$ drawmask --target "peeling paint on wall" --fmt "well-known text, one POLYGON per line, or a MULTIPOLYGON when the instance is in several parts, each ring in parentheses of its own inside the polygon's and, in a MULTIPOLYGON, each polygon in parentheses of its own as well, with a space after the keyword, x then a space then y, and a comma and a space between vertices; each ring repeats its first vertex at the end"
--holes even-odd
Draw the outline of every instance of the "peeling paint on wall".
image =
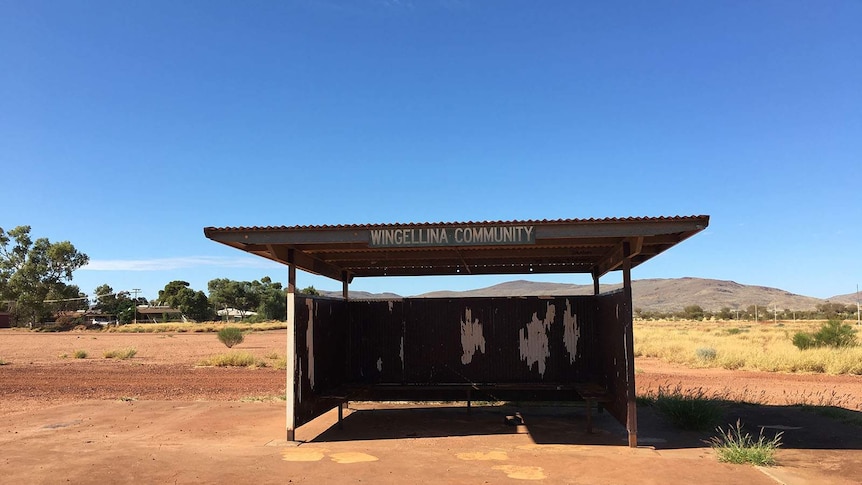
POLYGON ((394 301, 390 300, 388 303, 389 312, 392 313, 394 308, 394 301))
POLYGON ((570 299, 566 299, 566 309, 563 315, 564 332, 563 339, 566 350, 567 349, 569 356, 569 362, 574 363, 576 359, 578 341, 580 337, 580 329, 577 322, 577 317, 572 308, 570 299))
POLYGON ((400 354, 399 352, 402 369, 403 372, 404 368, 404 335, 402 334, 400 341, 400 354))
POLYGON ((314 370, 315 366, 314 361, 314 341, 313 337, 314 321, 314 301, 309 298, 306 302, 308 309, 308 319, 306 335, 306 344, 308 355, 308 377, 310 384, 310 386, 313 390, 315 385, 314 374, 314 370))
POLYGON ((382 363, 383 365, 382 357, 380 358, 378 358, 377 365, 377 370, 380 372, 382 372, 382 363))
POLYGON ((544 320, 538 320, 537 313, 533 313, 531 321, 526 324, 526 328, 520 330, 520 355, 521 359, 526 361, 528 368, 532 369, 533 364, 537 364, 539 374, 543 377, 546 366, 546 362, 550 354, 547 333, 555 318, 555 305, 549 303, 544 320))
POLYGON ((302 370, 302 361, 297 359, 297 378, 296 382, 301 384, 296 387, 297 398, 298 402, 302 402, 302 385, 301 385, 303 373, 302 370))
POLYGON ((472 310, 468 307, 465 311, 465 318, 460 322, 462 351, 461 361, 464 365, 469 364, 472 360, 474 354, 478 350, 484 354, 486 341, 483 335, 482 325, 478 319, 472 320, 472 310))

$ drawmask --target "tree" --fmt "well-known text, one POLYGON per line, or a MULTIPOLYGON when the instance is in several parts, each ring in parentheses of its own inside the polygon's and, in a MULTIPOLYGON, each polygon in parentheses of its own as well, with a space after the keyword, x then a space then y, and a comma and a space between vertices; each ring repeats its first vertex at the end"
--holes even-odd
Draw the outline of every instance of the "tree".
POLYGON ((254 291, 250 282, 244 282, 221 278, 212 280, 208 282, 208 288, 211 302, 216 306, 225 310, 233 308, 239 311, 243 318, 247 312, 256 310, 260 302, 259 294, 254 291))
POLYGON ((0 299, 15 302, 15 320, 28 319, 31 324, 40 322, 49 313, 45 301, 52 290, 58 291, 59 286, 72 279, 74 270, 84 266, 90 260, 87 255, 79 252, 69 241, 52 243, 46 238, 40 238, 33 241, 30 236, 31 226, 19 226, 7 232, 0 226, 0 299))
POLYGON ((123 291, 115 292, 109 285, 105 284, 98 287, 93 291, 96 296, 93 308, 107 315, 113 315, 117 317, 117 321, 124 324, 132 322, 135 314, 135 306, 139 304, 147 304, 146 298, 140 297, 136 300, 131 299, 129 291, 123 291))
POLYGON ((61 283, 51 288, 47 297, 47 302, 51 302, 51 307, 56 311, 68 311, 85 310, 89 308, 89 301, 86 295, 80 289, 77 285, 68 285, 61 283))
POLYGON ((286 295, 281 283, 272 281, 267 275, 259 281, 253 281, 251 284, 252 289, 258 294, 259 304, 257 310, 258 315, 261 319, 272 320, 284 320, 286 317, 286 295))
POLYGON ((207 297, 202 291, 195 291, 190 288, 190 283, 184 281, 177 280, 167 283, 164 289, 159 291, 158 296, 159 301, 173 308, 177 308, 186 316, 196 321, 203 321, 213 319, 212 310, 207 297))
POLYGON ((212 279, 208 284, 210 302, 215 306, 224 310, 231 308, 238 310, 241 316, 245 318, 246 313, 253 311, 257 312, 257 318, 261 320, 284 320, 286 316, 286 297, 284 289, 281 283, 272 281, 270 277, 266 276, 257 281, 237 281, 226 279, 212 279))
POLYGON ((682 315, 683 318, 690 320, 703 320, 705 313, 702 307, 698 305, 688 305, 690 306, 685 306, 682 315))

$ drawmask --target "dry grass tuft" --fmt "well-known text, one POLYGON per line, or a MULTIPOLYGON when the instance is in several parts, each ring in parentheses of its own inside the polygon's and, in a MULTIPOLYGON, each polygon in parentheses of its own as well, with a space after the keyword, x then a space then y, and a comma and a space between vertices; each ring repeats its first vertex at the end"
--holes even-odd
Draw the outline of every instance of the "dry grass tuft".
POLYGON ((221 354, 210 357, 198 363, 203 366, 228 367, 266 367, 267 363, 263 360, 259 360, 252 354, 248 352, 228 352, 230 353, 221 354))
POLYGON ((135 356, 137 352, 135 348, 129 348, 109 350, 104 353, 104 357, 108 359, 114 358, 124 360, 129 359, 135 356))

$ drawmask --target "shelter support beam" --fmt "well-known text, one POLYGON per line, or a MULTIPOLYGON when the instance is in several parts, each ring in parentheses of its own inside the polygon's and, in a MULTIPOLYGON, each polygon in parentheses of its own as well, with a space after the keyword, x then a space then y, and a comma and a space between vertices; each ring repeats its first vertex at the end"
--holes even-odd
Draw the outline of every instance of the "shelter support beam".
POLYGON ((342 283, 342 296, 344 300, 349 300, 349 283, 350 281, 348 273, 346 271, 342 271, 342 275, 341 279, 342 283))
POLYGON ((631 267, 631 259, 641 254, 643 247, 644 237, 636 237, 622 241, 602 257, 599 263, 594 267, 592 271, 594 275, 598 274, 599 277, 604 275, 611 271, 618 269, 623 265, 623 262, 627 260, 631 267))
POLYGON ((336 280, 340 280, 343 272, 340 268, 318 258, 312 256, 302 251, 277 245, 270 244, 266 245, 269 258, 281 263, 290 265, 291 264, 297 265, 312 273, 328 277, 336 280))
POLYGON ((625 354, 627 417, 626 422, 629 446, 633 448, 637 447, 637 414, 635 384, 633 324, 631 269, 632 265, 630 257, 631 249, 628 242, 624 242, 622 246, 625 257, 622 259, 623 285, 627 304, 621 313, 620 317, 624 326, 623 332, 625 354))
POLYGON ((295 416, 296 360, 296 332, 295 309, 296 277, 296 266, 294 262, 294 250, 290 249, 287 254, 288 272, 287 303, 287 326, 286 349, 286 437, 287 441, 295 441, 296 416, 295 416))
POLYGON ((594 295, 599 295, 600 293, 600 276, 597 271, 593 271, 592 274, 594 295))

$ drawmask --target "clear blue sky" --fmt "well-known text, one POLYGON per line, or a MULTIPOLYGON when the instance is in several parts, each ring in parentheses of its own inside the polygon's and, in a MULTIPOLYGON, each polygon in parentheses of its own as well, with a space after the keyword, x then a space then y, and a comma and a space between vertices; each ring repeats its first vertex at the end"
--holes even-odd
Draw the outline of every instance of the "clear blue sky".
MULTIPOLYGON (((92 259, 71 281, 87 293, 103 282, 118 290, 138 288, 150 299, 170 280, 182 279, 203 290, 212 278, 286 280, 286 268, 209 241, 202 235, 204 226, 233 226, 576 218, 708 214, 713 218, 709 229, 634 270, 634 278, 697 276, 775 287, 820 298, 853 292, 862 279, 862 1, 676 1, 624 2, 419 0, 197 1, 0 1, 0 228, 31 225, 33 236, 70 241, 92 259)), ((351 289, 415 294, 433 290, 475 288, 514 278, 357 279, 351 289)), ((300 273, 298 285, 340 290, 340 283, 300 273)), ((572 275, 532 279, 584 283, 588 279, 572 275)))

